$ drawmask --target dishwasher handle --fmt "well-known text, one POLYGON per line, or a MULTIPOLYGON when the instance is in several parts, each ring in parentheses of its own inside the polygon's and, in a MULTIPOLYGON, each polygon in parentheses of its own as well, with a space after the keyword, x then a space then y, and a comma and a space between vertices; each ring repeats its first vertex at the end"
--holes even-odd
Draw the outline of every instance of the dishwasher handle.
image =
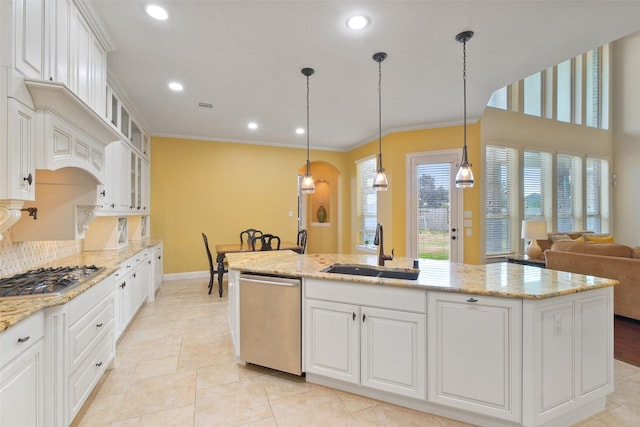
POLYGON ((300 286, 300 279, 283 278, 267 276, 241 275, 240 276, 240 281, 253 283, 267 285, 281 286, 292 287, 296 287, 300 286))

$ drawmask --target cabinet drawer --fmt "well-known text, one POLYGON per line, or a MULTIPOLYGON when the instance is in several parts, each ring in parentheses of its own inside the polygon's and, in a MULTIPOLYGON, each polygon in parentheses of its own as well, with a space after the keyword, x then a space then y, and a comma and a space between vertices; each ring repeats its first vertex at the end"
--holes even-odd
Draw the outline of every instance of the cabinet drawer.
POLYGON ((42 310, 21 321, 0 334, 0 366, 4 366, 8 362, 14 358, 20 353, 28 348, 34 343, 44 336, 44 316, 42 310))
POLYGON ((330 280, 310 279, 304 279, 305 297, 316 299, 391 309, 421 313, 426 313, 427 298, 425 290, 420 289, 357 283, 343 282, 330 280))
POLYGON ((113 291, 113 276, 109 276, 97 284, 81 294, 69 302, 69 324, 73 325, 82 318, 94 307, 101 302, 107 299, 111 299, 111 294, 113 291))
POLYGON ((107 298, 92 309, 81 319, 70 327, 70 356, 71 370, 75 369, 81 361, 94 347, 96 342, 98 341, 113 328, 114 316, 114 310, 112 298, 107 298))
POLYGON ((105 371, 110 362, 112 361, 115 353, 115 349, 113 337, 113 327, 109 327, 111 328, 98 344, 96 348, 73 373, 70 377, 69 384, 69 399, 70 419, 74 418, 105 371))

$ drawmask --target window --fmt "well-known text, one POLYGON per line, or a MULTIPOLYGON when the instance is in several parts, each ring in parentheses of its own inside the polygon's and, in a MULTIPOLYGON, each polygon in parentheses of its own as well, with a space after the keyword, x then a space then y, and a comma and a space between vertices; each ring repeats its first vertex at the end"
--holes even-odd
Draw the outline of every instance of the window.
POLYGON ((508 110, 538 117, 556 120, 562 122, 604 129, 609 129, 610 102, 609 79, 609 64, 610 60, 609 45, 605 45, 567 60, 495 91, 487 104, 490 107, 508 110))
POLYGON ((485 155, 486 159, 485 184, 486 192, 486 255, 491 256, 509 253, 514 251, 514 243, 518 225, 517 184, 517 159, 518 153, 516 149, 496 146, 487 146, 485 155))
POLYGON ((522 182, 524 202, 524 219, 528 220, 549 221, 551 214, 552 198, 552 155, 546 152, 530 151, 524 151, 523 175, 522 182))
POLYGON ((556 101, 557 113, 557 121, 571 123, 572 99, 572 60, 568 60, 558 64, 556 77, 557 81, 557 97, 556 101))
POLYGON ((375 235, 377 220, 377 193, 373 188, 373 181, 376 171, 376 158, 372 157, 357 162, 356 167, 358 191, 357 192, 357 239, 358 245, 367 246, 373 248, 373 243, 375 235))
POLYGON ((539 72, 524 79, 524 113, 526 114, 540 117, 542 113, 542 73, 539 72))
POLYGON ((557 154, 557 170, 556 174, 557 184, 556 193, 557 231, 561 232, 576 231, 582 230, 583 225, 582 220, 582 158, 577 156, 562 154, 557 154))
POLYGON ((608 190, 608 161, 600 159, 586 158, 586 165, 585 173, 586 191, 586 230, 598 232, 604 232, 609 229, 608 225, 609 221, 608 202, 609 197, 608 190))

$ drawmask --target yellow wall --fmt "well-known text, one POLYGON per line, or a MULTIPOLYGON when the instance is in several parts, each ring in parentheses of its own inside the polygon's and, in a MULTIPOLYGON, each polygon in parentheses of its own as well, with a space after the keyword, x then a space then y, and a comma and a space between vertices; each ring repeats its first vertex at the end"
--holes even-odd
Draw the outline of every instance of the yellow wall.
MULTIPOLYGON (((206 232, 212 252, 215 244, 239 242, 239 231, 248 228, 254 228, 280 235, 283 240, 295 241, 297 234, 297 171, 305 162, 305 152, 301 149, 271 147, 255 145, 158 137, 153 137, 151 152, 151 236, 164 240, 165 262, 165 273, 175 273, 208 270, 208 263, 204 249, 201 233, 206 232)), ((344 168, 344 153, 322 152, 322 159, 335 166, 338 171, 344 168)), ((316 151, 311 151, 311 159, 317 155, 316 151)))
MULTIPOLYGON (((383 137, 382 144, 383 162, 389 182, 389 191, 378 193, 378 217, 385 227, 385 253, 394 248, 396 256, 406 256, 406 210, 407 206, 406 183, 406 153, 413 153, 457 149, 461 150, 463 143, 463 126, 450 126, 446 127, 393 133, 383 137)), ((464 238, 464 262, 472 264, 482 263, 481 252, 481 235, 480 220, 484 212, 480 207, 480 198, 482 182, 480 139, 480 124, 467 125, 467 140, 469 160, 472 166, 476 182, 473 188, 463 190, 463 210, 472 211, 473 218, 472 235, 464 238)), ((363 158, 377 153, 378 145, 375 141, 348 153, 350 168, 351 180, 355 182, 356 171, 354 162, 363 158)), ((351 246, 356 245, 353 240, 351 246)))
MULTIPOLYGON (((239 242, 239 231, 250 227, 280 235, 283 240, 295 241, 297 230, 297 175, 305 161, 304 151, 298 149, 209 141, 153 137, 151 152, 151 235, 164 241, 166 274, 207 270, 208 266, 201 235, 206 232, 213 252, 215 244, 239 242)), ((390 190, 379 195, 379 216, 385 227, 386 248, 395 248, 396 256, 404 256, 406 251, 406 190, 406 153, 462 148, 462 125, 442 128, 394 133, 383 137, 383 161, 390 181, 390 190)), ((355 253, 355 237, 352 232, 354 207, 355 161, 377 152, 377 140, 347 153, 312 150, 311 155, 314 180, 327 179, 332 187, 330 214, 331 228, 307 226, 310 230, 308 253, 330 252, 355 253)), ((473 211, 472 236, 464 239, 464 262, 480 264, 480 220, 479 198, 481 182, 479 135, 480 125, 468 125, 469 154, 476 179, 476 187, 464 190, 464 209, 473 211)))

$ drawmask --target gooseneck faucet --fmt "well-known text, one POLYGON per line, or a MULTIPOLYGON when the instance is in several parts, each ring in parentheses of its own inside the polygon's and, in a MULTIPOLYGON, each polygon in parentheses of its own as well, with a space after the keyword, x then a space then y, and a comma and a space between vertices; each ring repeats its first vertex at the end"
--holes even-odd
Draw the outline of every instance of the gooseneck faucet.
POLYGON ((390 255, 384 255, 383 234, 383 228, 381 223, 377 223, 376 232, 374 240, 374 245, 379 246, 378 263, 379 266, 384 266, 384 262, 387 260, 393 260, 394 256, 394 250, 393 248, 390 255))

